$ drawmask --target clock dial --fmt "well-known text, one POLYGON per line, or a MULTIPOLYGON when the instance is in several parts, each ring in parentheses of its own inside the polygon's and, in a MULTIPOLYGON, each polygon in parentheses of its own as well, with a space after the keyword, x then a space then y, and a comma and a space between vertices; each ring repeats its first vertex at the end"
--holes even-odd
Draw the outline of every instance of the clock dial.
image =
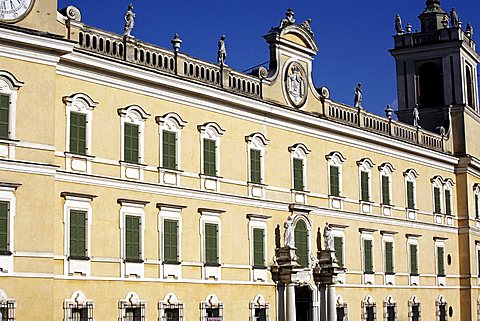
POLYGON ((0 0, 0 21, 5 22, 15 22, 20 20, 25 17, 32 7, 35 0, 0 0))

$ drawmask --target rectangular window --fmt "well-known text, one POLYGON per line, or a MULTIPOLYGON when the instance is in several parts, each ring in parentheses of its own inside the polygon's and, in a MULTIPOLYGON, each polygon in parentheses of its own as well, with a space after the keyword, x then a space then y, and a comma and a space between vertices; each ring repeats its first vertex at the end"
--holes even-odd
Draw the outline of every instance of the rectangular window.
POLYGON ((385 205, 391 205, 390 198, 390 177, 388 176, 382 175, 382 204, 385 205))
POLYGON ((480 248, 477 248, 477 273, 480 278, 480 248))
POLYGON ((437 248, 437 275, 440 276, 445 276, 444 256, 444 247, 440 246, 439 246, 437 248))
POLYGON ((126 308, 125 311, 125 316, 124 320, 127 321, 143 321, 144 319, 144 318, 142 314, 142 308, 138 307, 134 307, 130 308, 126 308))
POLYGON ((363 240, 364 252, 364 273, 373 273, 373 265, 372 240, 366 239, 363 240))
POLYGON ((369 173, 365 171, 361 171, 361 201, 370 201, 369 188, 369 173))
POLYGON ((452 214, 451 199, 451 190, 447 190, 449 189, 445 190, 445 212, 447 215, 451 215, 452 214))
POLYGON ((254 317, 252 321, 267 321, 267 308, 263 307, 258 307, 254 309, 254 317))
POLYGON ((162 141, 163 139, 162 146, 162 167, 169 169, 177 169, 176 149, 177 133, 171 131, 163 130, 162 135, 162 141))
POLYGON ((128 123, 124 123, 124 161, 132 163, 139 163, 139 126, 134 124, 128 123))
POLYGON ((9 212, 10 202, 0 201, 0 254, 4 253, 9 251, 9 212))
POLYGON ((254 266, 260 267, 264 267, 265 266, 264 253, 264 237, 265 237, 263 229, 255 228, 253 230, 253 246, 254 266))
POLYGON ((87 321, 88 319, 88 312, 87 308, 72 308, 72 316, 71 320, 74 321, 87 321))
POLYGON ((75 210, 70 210, 70 256, 74 258, 83 258, 87 257, 86 242, 86 224, 87 212, 83 211, 75 210))
POLYGON ((168 263, 177 263, 179 258, 178 257, 178 220, 171 220, 165 219, 164 222, 164 261, 168 263))
POLYGON ((480 200, 479 194, 475 194, 474 200, 475 204, 475 218, 478 219, 480 218, 480 208, 479 204, 480 200))
POLYGON ((298 158, 293 158, 293 174, 294 186, 294 190, 301 191, 305 190, 304 189, 303 160, 298 158))
POLYGON ((376 319, 375 311, 375 307, 373 306, 367 306, 366 309, 366 313, 365 320, 368 321, 375 321, 376 319))
POLYGON ((218 253, 218 224, 205 223, 205 264, 218 264, 218 258, 219 260, 218 253))
POLYGON ((330 168, 330 195, 332 196, 336 196, 336 197, 340 196, 340 181, 339 172, 339 168, 340 167, 331 165, 330 168))
POLYGON ((387 321, 395 321, 397 320, 396 315, 396 306, 394 305, 391 305, 387 306, 387 321))
POLYGON ((137 216, 131 216, 127 215, 125 218, 125 259, 128 260, 137 261, 141 260, 141 242, 140 244, 141 236, 141 218, 137 216))
POLYGON ((216 141, 214 140, 209 139, 205 139, 203 140, 204 146, 204 152, 203 150, 204 158, 204 174, 207 175, 215 176, 217 175, 216 164, 216 141))
POLYGON ((341 267, 345 266, 344 265, 343 252, 343 246, 344 240, 343 242, 343 237, 335 236, 334 237, 334 242, 335 256, 337 260, 338 265, 341 267))
POLYGON ((179 321, 180 319, 180 310, 177 308, 166 308, 164 311, 164 316, 163 320, 166 321, 179 321))
POLYGON ((4 139, 8 139, 9 137, 9 114, 10 96, 8 95, 0 95, 0 138, 4 139))
POLYGON ((86 114, 78 113, 74 112, 70 112, 70 147, 69 151, 75 154, 86 155, 86 114))
POLYGON ((418 249, 416 244, 411 244, 409 245, 410 251, 410 274, 413 275, 418 275, 418 249))
POLYGON ((414 183, 411 181, 407 181, 407 208, 410 209, 415 209, 415 205, 414 190, 414 183))
POLYGON ((410 308, 412 309, 411 316, 411 321, 420 321, 420 306, 419 304, 415 304, 410 308))
POLYGON ((385 242, 385 273, 390 274, 394 273, 394 257, 393 246, 393 242, 385 242))
POLYGON ((439 317, 439 321, 447 321, 447 308, 446 304, 440 304, 439 307, 439 314, 438 312, 439 317))
POLYGON ((250 169, 251 173, 250 178, 251 182, 256 183, 262 183, 261 162, 261 151, 256 149, 250 149, 250 169))
POLYGON ((434 187, 434 213, 441 213, 441 205, 440 192, 440 188, 438 187, 434 187))

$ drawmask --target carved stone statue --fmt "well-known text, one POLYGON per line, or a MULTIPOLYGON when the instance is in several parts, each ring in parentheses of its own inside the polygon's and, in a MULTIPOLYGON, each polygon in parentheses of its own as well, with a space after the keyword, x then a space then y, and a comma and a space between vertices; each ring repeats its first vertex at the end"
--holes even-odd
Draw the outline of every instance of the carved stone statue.
POLYGON ((127 12, 125 14, 124 18, 125 22, 124 31, 124 37, 132 37, 131 34, 131 32, 133 29, 135 21, 135 14, 133 11, 133 4, 129 4, 127 12))
POLYGON ((467 23, 465 31, 466 31, 466 35, 471 38, 473 35, 473 28, 470 23, 467 23))
POLYGON ((455 10, 455 8, 452 8, 450 12, 451 26, 455 28, 459 27, 459 19, 458 15, 455 10))
POLYGON ((419 122, 420 119, 418 107, 419 106, 415 105, 413 111, 413 125, 416 127, 420 127, 419 122))
POLYGON ((281 247, 280 234, 281 233, 280 230, 280 225, 277 224, 276 228, 275 229, 275 246, 276 248, 280 248, 281 247))
POLYGON ((222 66, 226 63, 225 62, 227 55, 225 43, 225 35, 222 35, 218 43, 218 47, 217 58, 218 64, 222 66))
POLYGON ((301 22, 300 27, 304 29, 306 31, 313 37, 314 37, 314 34, 312 29, 311 26, 312 19, 306 19, 302 24, 301 22))
POLYGON ((293 224, 291 216, 290 218, 289 216, 287 220, 284 224, 285 231, 284 236, 284 246, 292 248, 294 248, 293 229, 293 224))
POLYGON ((404 32, 400 15, 397 14, 395 20, 395 29, 398 35, 399 34, 403 34, 404 32))
POLYGON ((285 18, 281 20, 280 24, 280 28, 283 28, 289 25, 291 25, 295 23, 294 14, 293 10, 290 8, 289 7, 285 15, 285 18))
POLYGON ((325 250, 334 251, 334 244, 333 237, 331 233, 331 228, 328 223, 325 223, 324 232, 324 236, 323 234, 324 240, 324 242, 325 250))
POLYGON ((362 108, 362 97, 363 99, 362 92, 362 87, 361 83, 358 83, 355 89, 354 106, 354 107, 358 108, 362 108))

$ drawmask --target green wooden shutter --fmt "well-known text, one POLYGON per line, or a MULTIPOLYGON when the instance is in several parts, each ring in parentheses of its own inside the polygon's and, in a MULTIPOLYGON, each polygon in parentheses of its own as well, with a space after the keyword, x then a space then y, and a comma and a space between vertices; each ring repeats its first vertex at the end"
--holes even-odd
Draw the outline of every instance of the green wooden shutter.
POLYGON ((370 240, 364 239, 364 272, 367 273, 372 273, 373 271, 373 263, 372 258, 373 260, 372 251, 372 240, 370 240))
POLYGON ((7 139, 9 138, 9 116, 10 96, 8 95, 0 95, 0 138, 7 139))
POLYGON ((390 177, 388 176, 382 175, 382 204, 386 205, 390 205, 391 204, 390 195, 390 177))
POLYGON ((475 218, 478 219, 480 218, 480 214, 479 209, 480 211, 479 204, 480 206, 479 201, 480 201, 479 196, 478 194, 475 194, 474 203, 475 201, 475 218))
POLYGON ((9 206, 10 206, 9 202, 1 201, 0 202, 0 251, 9 251, 9 206))
POLYGON ((124 161, 132 163, 139 163, 139 126, 134 124, 128 123, 124 123, 124 161))
POLYGON ((177 169, 176 151, 177 133, 175 132, 164 130, 162 134, 163 134, 163 147, 162 145, 163 153, 163 160, 162 167, 170 169, 177 169))
POLYGON ((445 275, 444 256, 444 248, 440 246, 438 247, 437 248, 437 274, 441 276, 443 276, 445 275))
POLYGON ((82 258, 87 256, 86 245, 86 217, 87 213, 84 211, 70 210, 70 256, 82 258))
POLYGON ((204 174, 209 175, 216 176, 217 174, 216 163, 216 141, 214 140, 208 139, 204 139, 204 174))
POLYGON ((262 267, 265 266, 264 253, 264 229, 254 228, 253 231, 253 246, 254 262, 254 266, 262 267))
POLYGON ((294 238, 296 250, 296 254, 298 258, 298 262, 300 266, 304 267, 308 267, 308 240, 307 227, 303 221, 298 221, 295 227, 294 234, 294 238))
POLYGON ((141 224, 141 218, 136 216, 131 216, 127 215, 125 218, 125 258, 128 260, 137 260, 141 259, 141 247, 140 240, 141 230, 140 232, 141 224))
POLYGON ((207 264, 218 264, 218 224, 205 223, 205 259, 207 264))
POLYGON ((385 242, 385 273, 393 273, 394 271, 393 244, 393 242, 385 242))
POLYGON ((361 200, 364 201, 370 201, 369 188, 369 173, 365 171, 361 171, 361 200))
POLYGON ((178 221, 174 220, 164 220, 164 261, 173 263, 178 261, 178 221))
POLYGON ((331 196, 340 196, 340 189, 339 172, 339 168, 340 167, 331 165, 330 168, 330 192, 331 196))
POLYGON ((434 213, 441 213, 441 205, 440 192, 440 188, 438 187, 434 187, 434 213))
POLYGON ((84 155, 86 154, 86 115, 81 113, 71 112, 70 115, 70 152, 72 153, 84 155))
POLYGON ((293 172, 294 186, 294 190, 301 191, 305 190, 304 189, 303 172, 303 160, 298 158, 294 158, 293 161, 293 172))
POLYGON ((250 149, 250 169, 251 173, 250 178, 251 182, 256 183, 261 183, 262 176, 261 173, 261 151, 256 149, 250 149))
POLYGON ((409 209, 413 209, 415 208, 414 189, 414 183, 411 181, 407 181, 407 208, 409 209))
POLYGON ((334 246, 336 259, 339 266, 342 267, 344 266, 343 253, 343 237, 334 237, 334 246))
POLYGON ((451 199, 451 191, 449 190, 445 190, 445 212, 447 215, 451 215, 452 214, 451 199))
POLYGON ((418 274, 418 252, 417 245, 415 244, 410 244, 410 273, 416 275, 418 274))

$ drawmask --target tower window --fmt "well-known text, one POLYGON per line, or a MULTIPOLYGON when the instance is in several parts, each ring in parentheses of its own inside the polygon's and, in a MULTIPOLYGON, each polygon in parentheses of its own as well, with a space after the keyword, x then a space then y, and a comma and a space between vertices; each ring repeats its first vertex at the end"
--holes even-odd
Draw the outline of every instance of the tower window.
POLYGON ((438 63, 432 62, 428 62, 421 65, 418 71, 417 78, 418 76, 417 91, 417 100, 421 108, 430 107, 440 107, 444 106, 443 76, 440 62, 438 63))

